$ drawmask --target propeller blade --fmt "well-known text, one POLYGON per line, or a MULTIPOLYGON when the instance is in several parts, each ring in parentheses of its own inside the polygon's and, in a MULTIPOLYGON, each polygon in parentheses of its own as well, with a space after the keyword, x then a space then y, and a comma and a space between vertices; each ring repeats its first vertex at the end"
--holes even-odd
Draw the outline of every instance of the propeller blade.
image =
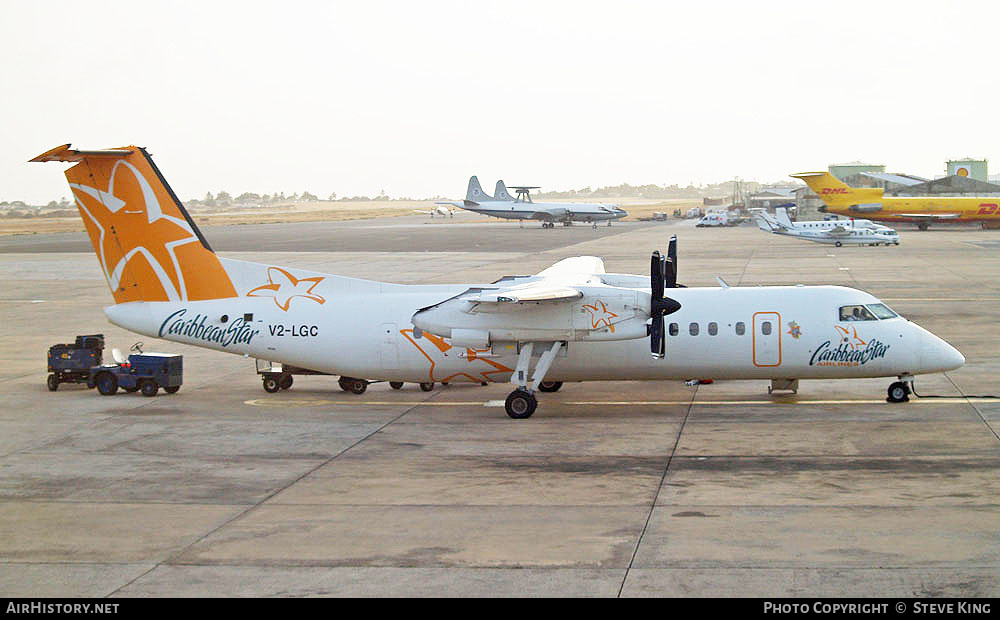
POLYGON ((663 271, 664 267, 662 258, 658 251, 654 251, 651 257, 651 267, 650 271, 651 283, 651 291, 653 302, 654 309, 657 301, 663 298, 664 292, 664 278, 663 271))
POLYGON ((677 288, 677 239, 676 235, 672 235, 669 241, 668 246, 667 257, 670 262, 670 269, 665 275, 667 282, 667 288, 677 288))
POLYGON ((665 350, 666 342, 664 326, 664 319, 661 317, 653 317, 650 327, 650 339, 651 353, 654 358, 661 359, 665 357, 665 350))

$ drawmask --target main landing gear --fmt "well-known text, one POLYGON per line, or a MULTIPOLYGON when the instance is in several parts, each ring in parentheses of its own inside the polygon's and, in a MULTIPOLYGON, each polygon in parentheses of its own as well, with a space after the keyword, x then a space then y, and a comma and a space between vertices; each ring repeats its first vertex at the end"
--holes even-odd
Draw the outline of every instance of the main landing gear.
POLYGON ((536 389, 548 392, 554 392, 562 386, 561 382, 545 382, 544 378, 554 360, 565 343, 561 341, 557 341, 550 344, 549 348, 543 352, 536 364, 529 383, 528 379, 535 342, 522 343, 519 350, 517 366, 510 380, 517 387, 508 396, 505 402, 505 409, 509 417, 513 419, 525 419, 531 417, 537 407, 537 399, 534 394, 536 389))
POLYGON ((338 382, 340 388, 344 391, 349 391, 355 394, 361 395, 367 390, 368 382, 367 380, 350 377, 342 376, 338 382))

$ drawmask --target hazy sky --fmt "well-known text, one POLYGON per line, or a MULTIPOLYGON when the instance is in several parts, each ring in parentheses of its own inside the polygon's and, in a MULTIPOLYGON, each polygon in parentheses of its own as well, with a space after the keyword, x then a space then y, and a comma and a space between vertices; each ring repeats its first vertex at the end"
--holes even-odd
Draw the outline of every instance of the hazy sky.
POLYGON ((1000 90, 996 46, 1000 2, 606 2, 486 1, 350 2, 105 2, 0 0, 0 199, 43 203, 70 194, 59 164, 26 164, 28 158, 67 141, 82 149, 145 145, 179 196, 184 200, 220 190, 355 195, 464 197, 468 177, 476 173, 489 191, 496 180, 561 189, 628 183, 709 183, 738 177, 762 181, 787 179, 787 174, 857 159, 928 177, 943 173, 945 159, 969 156, 993 159, 993 171, 1000 171, 1000 90))

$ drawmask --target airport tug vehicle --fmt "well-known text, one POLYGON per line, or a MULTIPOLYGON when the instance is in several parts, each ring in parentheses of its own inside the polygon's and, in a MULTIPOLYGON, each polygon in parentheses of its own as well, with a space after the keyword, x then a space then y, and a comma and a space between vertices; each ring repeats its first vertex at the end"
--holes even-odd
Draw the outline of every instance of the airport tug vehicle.
POLYGON ((106 396, 114 395, 120 388, 128 392, 140 391, 144 397, 154 397, 161 387, 168 394, 174 394, 179 390, 183 382, 183 356, 178 354, 154 353, 143 353, 140 342, 131 348, 138 353, 129 355, 126 360, 118 349, 113 349, 114 364, 99 365, 89 370, 88 387, 96 387, 99 393, 106 396))

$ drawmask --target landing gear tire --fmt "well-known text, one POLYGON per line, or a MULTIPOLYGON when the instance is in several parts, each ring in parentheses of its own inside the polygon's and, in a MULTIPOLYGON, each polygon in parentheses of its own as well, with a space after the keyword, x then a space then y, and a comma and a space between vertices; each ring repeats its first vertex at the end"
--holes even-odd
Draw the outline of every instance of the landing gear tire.
POLYGON ((550 393, 557 392, 562 387, 563 383, 559 381, 544 381, 539 384, 538 389, 543 392, 550 393))
POLYGON ((265 377, 262 381, 264 390, 269 393, 277 393, 280 389, 280 384, 278 379, 274 377, 265 377))
POLYGON ((537 407, 537 400, 533 394, 521 389, 517 389, 510 393, 505 402, 505 409, 508 416, 513 419, 525 419, 531 417, 537 407))
POLYGON ((49 391, 57 391, 59 386, 59 382, 58 377, 54 374, 48 375, 46 383, 49 391))
POLYGON ((836 247, 842 247, 842 242, 838 241, 836 241, 835 244, 836 247))
POLYGON ((402 382, 390 381, 389 383, 390 387, 394 390, 399 390, 403 388, 404 382, 402 382))
POLYGON ((368 381, 361 379, 354 379, 348 389, 353 393, 357 395, 363 394, 366 390, 368 385, 368 381))
POLYGON ((283 390, 287 390, 291 388, 293 384, 294 380, 292 375, 287 373, 282 373, 278 380, 279 387, 283 390))
POLYGON ((895 403, 906 402, 909 400, 910 389, 906 382, 898 381, 891 384, 888 389, 887 402, 895 403))
POLYGON ((141 383, 140 390, 143 396, 147 397, 151 397, 156 396, 159 389, 158 384, 154 381, 150 380, 145 380, 141 383))
POLYGON ((100 394, 107 396, 113 395, 117 392, 118 386, 117 378, 111 372, 103 372, 96 378, 96 386, 100 394))
POLYGON ((421 390, 425 392, 429 392, 433 390, 434 384, 433 382, 421 382, 419 385, 421 390))
POLYGON ((929 224, 923 223, 919 223, 918 225, 918 229, 922 231, 925 231, 929 229, 929 224))

